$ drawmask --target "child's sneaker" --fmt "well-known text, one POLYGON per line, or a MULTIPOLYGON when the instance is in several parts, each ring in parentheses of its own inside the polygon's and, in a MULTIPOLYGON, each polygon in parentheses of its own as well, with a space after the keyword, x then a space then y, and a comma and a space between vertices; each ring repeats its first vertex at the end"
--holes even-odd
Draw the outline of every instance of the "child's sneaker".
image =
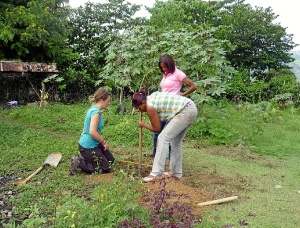
POLYGON ((79 158, 77 156, 73 156, 71 159, 70 170, 70 175, 76 175, 79 164, 79 158))

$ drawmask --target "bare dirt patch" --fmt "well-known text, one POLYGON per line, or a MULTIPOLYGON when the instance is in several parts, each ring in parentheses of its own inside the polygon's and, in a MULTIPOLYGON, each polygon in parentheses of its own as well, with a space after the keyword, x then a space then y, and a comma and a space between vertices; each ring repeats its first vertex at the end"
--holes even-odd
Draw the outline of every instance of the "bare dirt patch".
MULTIPOLYGON (((179 180, 178 180, 171 178, 166 178, 166 190, 175 192, 176 194, 183 195, 187 194, 187 197, 174 198, 173 201, 177 201, 181 204, 186 204, 190 206, 194 215, 201 215, 202 213, 203 208, 196 205, 198 204, 196 203, 205 202, 211 199, 211 197, 210 193, 200 188, 197 188, 186 185, 184 181, 187 178, 184 178, 184 177, 179 180)), ((148 192, 154 191, 158 192, 160 190, 160 186, 159 182, 149 182, 151 183, 147 183, 143 184, 147 187, 148 192)), ((143 197, 139 202, 144 205, 147 203, 143 197)))
MULTIPOLYGON (((217 185, 229 185, 229 183, 232 185, 232 180, 226 178, 218 175, 212 174, 206 174, 196 173, 191 176, 183 177, 179 180, 173 178, 167 177, 161 177, 166 179, 166 188, 165 190, 174 192, 179 195, 187 195, 187 197, 181 197, 172 199, 180 204, 186 204, 191 207, 192 211, 195 216, 201 216, 204 209, 208 209, 210 206, 202 207, 196 205, 199 203, 231 196, 231 192, 232 188, 239 188, 238 184, 237 186, 231 186, 227 191, 226 189, 222 190, 218 189, 218 191, 209 191, 217 185)), ((142 206, 146 207, 148 202, 147 203, 147 198, 150 192, 156 191, 156 192, 160 191, 160 184, 159 180, 155 182, 144 183, 145 188, 146 186, 146 191, 141 189, 143 195, 138 201, 142 206)), ((87 182, 93 185, 103 181, 109 180, 113 178, 115 174, 111 173, 110 174, 98 175, 87 175, 85 178, 87 182)), ((119 168, 123 168, 129 170, 138 170, 138 163, 134 161, 129 161, 131 162, 127 164, 123 163, 118 163, 116 166, 119 168)), ((142 176, 148 176, 151 170, 151 167, 147 166, 142 166, 142 176)), ((142 178, 140 177, 136 175, 136 178, 142 178)))

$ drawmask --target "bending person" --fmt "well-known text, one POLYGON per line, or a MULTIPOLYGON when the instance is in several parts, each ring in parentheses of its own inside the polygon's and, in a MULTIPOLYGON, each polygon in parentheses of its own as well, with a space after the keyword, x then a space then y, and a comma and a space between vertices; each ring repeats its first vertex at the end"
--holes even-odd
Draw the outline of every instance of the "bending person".
POLYGON ((87 112, 84 124, 84 128, 79 140, 79 157, 73 156, 71 160, 70 174, 75 175, 78 168, 85 172, 90 174, 95 172, 110 173, 110 165, 114 162, 115 158, 109 150, 109 144, 104 138, 102 134, 102 129, 104 125, 102 113, 102 110, 106 109, 110 104, 111 94, 100 87, 95 93, 91 99, 92 105, 87 112))
POLYGON ((164 174, 181 178, 183 174, 182 171, 182 142, 188 129, 197 116, 197 108, 191 99, 181 96, 163 92, 153 92, 150 96, 146 96, 144 91, 134 93, 132 97, 132 105, 141 112, 146 112, 150 120, 150 124, 140 121, 138 123, 138 127, 145 128, 153 132, 159 132, 161 128, 161 121, 168 121, 168 123, 161 132, 158 137, 157 149, 152 168, 152 171, 149 176, 145 177, 143 180, 147 182, 155 179, 156 177, 164 174), (168 152, 169 144, 171 144, 172 150, 172 154, 170 162, 170 173, 164 173, 166 156, 168 152))

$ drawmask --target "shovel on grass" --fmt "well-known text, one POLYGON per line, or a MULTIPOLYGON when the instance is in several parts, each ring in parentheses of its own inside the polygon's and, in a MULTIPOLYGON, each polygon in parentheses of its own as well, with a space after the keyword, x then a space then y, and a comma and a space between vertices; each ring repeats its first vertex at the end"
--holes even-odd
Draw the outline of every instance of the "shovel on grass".
POLYGON ((49 154, 42 166, 41 166, 33 173, 24 180, 22 181, 15 182, 14 185, 21 185, 25 184, 33 177, 47 166, 52 166, 56 167, 61 159, 62 155, 60 152, 54 152, 50 154, 49 154))

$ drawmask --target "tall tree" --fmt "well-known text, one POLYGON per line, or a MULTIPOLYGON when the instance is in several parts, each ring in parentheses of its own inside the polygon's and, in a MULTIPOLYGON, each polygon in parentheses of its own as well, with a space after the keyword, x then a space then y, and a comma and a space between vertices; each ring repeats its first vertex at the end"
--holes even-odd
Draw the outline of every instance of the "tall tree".
POLYGON ((210 2, 206 1, 188 0, 171 0, 164 2, 157 0, 153 8, 148 8, 148 10, 151 14, 150 21, 150 25, 157 27, 159 29, 165 30, 174 29, 180 29, 181 27, 188 26, 196 27, 200 26, 205 27, 211 27, 213 19, 217 17, 217 13, 216 6, 210 2))
POLYGON ((101 70, 104 63, 104 54, 105 46, 112 42, 117 34, 128 29, 141 22, 139 18, 134 19, 133 17, 136 12, 140 9, 140 5, 131 4, 123 0, 110 0, 106 3, 95 3, 87 2, 84 6, 74 10, 70 17, 70 25, 73 29, 72 33, 69 37, 69 44, 73 49, 75 53, 78 53, 78 57, 72 68, 78 72, 82 72, 81 76, 90 82, 94 82, 98 76, 98 75, 101 70))
POLYGON ((273 21, 279 16, 275 15, 271 8, 265 9, 261 7, 252 8, 249 4, 244 4, 244 0, 203 1, 193 0, 170 0, 165 2, 157 1, 153 8, 148 9, 151 14, 150 24, 162 30, 178 29, 182 27, 190 26, 194 32, 197 32, 199 27, 209 28, 214 27, 219 29, 213 35, 222 40, 228 40, 229 42, 225 42, 223 46, 227 52, 227 58, 235 68, 240 69, 255 70, 256 74, 261 75, 265 70, 272 69, 279 69, 286 66, 286 64, 293 61, 292 55, 289 52, 296 46, 292 39, 293 34, 287 34, 286 29, 279 24, 273 21))
POLYGON ((285 68, 288 63, 293 61, 292 54, 289 52, 296 46, 293 40, 293 35, 286 32, 286 28, 284 28, 278 23, 274 23, 274 20, 278 17, 270 7, 265 9, 261 7, 256 7, 253 9, 249 4, 243 4, 244 1, 236 0, 235 4, 226 5, 221 11, 221 15, 220 20, 216 21, 216 25, 223 28, 217 33, 219 38, 227 39, 235 46, 235 50, 228 52, 227 57, 230 62, 237 68, 252 70, 258 75, 261 75, 265 70, 285 68))
POLYGON ((199 87, 199 93, 193 93, 193 98, 198 104, 209 100, 214 96, 221 95, 224 91, 226 81, 235 71, 228 65, 224 57, 225 53, 222 48, 222 41, 216 39, 211 35, 214 30, 199 30, 198 33, 190 32, 187 28, 183 28, 179 31, 171 30, 160 32, 153 26, 144 26, 140 27, 136 27, 131 31, 127 31, 108 47, 107 52, 106 63, 104 70, 99 79, 99 83, 105 82, 108 86, 120 88, 125 87, 130 88, 133 92, 143 88, 152 91, 158 89, 161 78, 161 73, 158 67, 158 57, 166 52, 174 57, 177 66, 185 72, 199 87), (201 91, 204 87, 206 91, 201 91))

